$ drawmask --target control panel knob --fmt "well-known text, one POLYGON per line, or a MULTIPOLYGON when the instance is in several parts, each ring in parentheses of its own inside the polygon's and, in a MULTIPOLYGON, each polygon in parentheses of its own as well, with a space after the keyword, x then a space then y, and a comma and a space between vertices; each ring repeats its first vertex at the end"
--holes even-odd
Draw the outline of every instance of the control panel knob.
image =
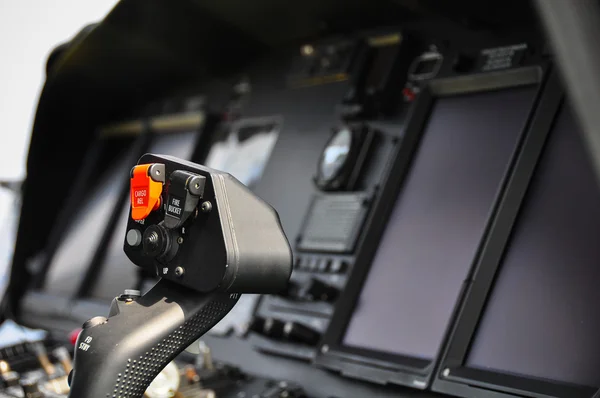
POLYGON ((289 299, 298 299, 300 294, 301 287, 298 283, 290 280, 288 284, 284 290, 280 292, 279 293, 280 296, 289 299))
POLYGON ((21 385, 23 392, 25 398, 42 398, 43 396, 39 389, 37 381, 33 379, 29 379, 27 380, 23 380, 21 381, 21 385))
POLYGON ((264 335, 271 338, 278 339, 283 338, 283 332, 284 322, 280 320, 272 318, 266 318, 263 331, 264 335))
POLYGON ((9 371, 2 375, 2 378, 6 387, 11 387, 18 386, 20 382, 20 377, 18 373, 13 371, 9 371))
POLYGON ((265 318, 259 316, 255 316, 250 326, 250 330, 269 338, 275 339, 279 339, 283 338, 284 334, 284 322, 280 320, 271 317, 265 318))
POLYGON ((336 287, 316 278, 312 278, 304 293, 304 297, 309 300, 319 301, 323 301, 332 302, 336 300, 339 294, 339 289, 336 287))
POLYGON ((302 343, 310 345, 316 345, 320 339, 321 333, 305 325, 295 322, 289 321, 284 324, 283 329, 283 333, 285 338, 290 341, 302 343))

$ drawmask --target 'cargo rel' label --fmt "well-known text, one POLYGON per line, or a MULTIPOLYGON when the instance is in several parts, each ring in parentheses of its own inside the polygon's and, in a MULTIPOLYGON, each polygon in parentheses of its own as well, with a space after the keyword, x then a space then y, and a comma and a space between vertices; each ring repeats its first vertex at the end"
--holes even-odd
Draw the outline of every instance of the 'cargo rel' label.
POLYGON ((134 205, 137 206, 147 206, 148 202, 148 193, 147 189, 143 188, 145 189, 134 189, 134 205))

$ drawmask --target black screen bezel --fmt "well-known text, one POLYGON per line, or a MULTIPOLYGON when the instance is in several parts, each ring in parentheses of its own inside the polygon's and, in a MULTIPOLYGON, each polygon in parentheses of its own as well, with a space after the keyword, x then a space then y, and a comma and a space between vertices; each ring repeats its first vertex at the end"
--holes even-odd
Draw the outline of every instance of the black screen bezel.
MULTIPOLYGON (((367 227, 369 232, 357 256, 354 269, 338 301, 334 315, 322 340, 316 360, 317 365, 339 372, 347 376, 384 384, 390 383, 409 386, 420 389, 427 388, 435 372, 446 338, 441 343, 434 360, 430 360, 341 345, 342 341, 374 256, 397 198, 401 193, 403 183, 409 171, 433 105, 436 98, 509 89, 527 86, 537 86, 535 100, 501 185, 505 186, 523 142, 523 138, 529 129, 532 115, 535 111, 542 88, 547 69, 546 65, 541 64, 502 71, 431 80, 423 86, 409 116, 404 135, 396 150, 393 163, 388 171, 387 180, 383 188, 370 223, 367 227)), ((492 211, 487 223, 486 233, 480 243, 480 251, 496 211, 492 211)), ((457 311, 456 305, 444 336, 448 336, 457 311)), ((502 192, 502 188, 495 200, 495 210, 502 192)), ((464 291, 464 284, 457 302, 461 302, 464 291)))
POLYGON ((475 270, 470 288, 466 294, 456 319, 455 327, 450 336, 432 387, 436 391, 466 397, 476 396, 485 390, 494 392, 497 397, 517 395, 535 397, 579 398, 594 396, 596 388, 494 371, 466 367, 465 362, 482 315, 486 308, 488 296, 492 290, 497 272, 500 267, 514 227, 534 174, 545 147, 547 138, 553 129, 559 114, 564 106, 564 95, 558 74, 554 73, 550 78, 532 122, 531 132, 523 144, 523 148, 515 167, 515 171, 507 185, 506 192, 498 209, 496 219, 489 233, 489 240, 483 249, 475 270))
MULTIPOLYGON (((78 178, 85 182, 95 180, 94 175, 95 170, 102 167, 102 157, 98 155, 108 147, 113 147, 127 143, 128 148, 123 154, 130 164, 134 164, 147 150, 156 137, 167 134, 175 134, 188 131, 191 124, 195 136, 193 143, 192 157, 197 157, 205 138, 209 138, 216 121, 204 108, 198 111, 175 113, 171 115, 145 116, 140 119, 116 124, 117 128, 112 130, 108 127, 98 128, 96 132, 97 137, 95 144, 91 146, 90 151, 91 156, 87 158, 87 166, 82 169, 78 178), (180 119, 173 121, 173 116, 180 119)), ((37 276, 34 290, 38 293, 45 294, 49 297, 67 297, 73 301, 109 302, 109 300, 88 295, 98 276, 105 265, 103 255, 111 239, 113 230, 121 214, 123 206, 128 199, 129 187, 129 181, 126 177, 114 183, 118 185, 117 199, 106 223, 99 232, 97 245, 92 248, 93 254, 91 260, 82 266, 83 277, 78 286, 74 286, 73 292, 66 294, 48 293, 45 278, 53 263, 53 256, 62 243, 62 235, 70 225, 66 224, 57 233, 61 239, 57 239, 47 248, 48 252, 37 276)), ((80 204, 90 192, 82 186, 75 186, 71 194, 70 202, 65 205, 68 214, 72 215, 73 209, 81 212, 80 204)))

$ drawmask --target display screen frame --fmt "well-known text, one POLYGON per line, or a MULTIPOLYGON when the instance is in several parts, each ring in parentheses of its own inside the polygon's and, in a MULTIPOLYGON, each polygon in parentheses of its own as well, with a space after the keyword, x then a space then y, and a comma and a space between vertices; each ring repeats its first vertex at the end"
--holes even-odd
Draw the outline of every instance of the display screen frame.
POLYGON ((494 391, 494 397, 513 397, 516 393, 520 396, 569 398, 592 397, 596 390, 595 388, 521 375, 508 374, 498 371, 477 369, 465 366, 471 345, 478 329, 479 323, 487 304, 487 299, 493 288, 497 272, 501 266, 511 235, 531 182, 543 153, 548 137, 552 131, 563 108, 565 100, 558 73, 554 72, 549 79, 532 122, 531 132, 523 144, 523 148, 515 166, 515 171, 507 185, 506 192, 498 208, 495 222, 490 230, 487 244, 483 249, 475 268, 469 289, 465 294, 464 299, 434 380, 432 388, 436 391, 464 397, 478 396, 484 391, 494 391))
MULTIPOLYGON (((411 168, 412 161, 429 118, 435 100, 439 98, 496 91, 530 86, 536 89, 535 98, 524 128, 519 137, 519 141, 511 158, 505 178, 510 175, 525 137, 529 134, 532 116, 543 88, 548 69, 546 63, 506 70, 434 79, 424 83, 418 96, 407 117, 407 122, 404 135, 397 143, 394 156, 387 173, 387 179, 377 200, 374 211, 366 225, 368 233, 358 250, 353 272, 350 276, 347 284, 339 299, 332 319, 318 349, 316 360, 317 365, 339 372, 344 375, 381 384, 393 384, 404 385, 419 389, 426 389, 430 384, 444 349, 458 310, 455 306, 443 339, 433 360, 424 359, 343 345, 343 340, 357 302, 386 227, 386 223, 402 190, 402 186, 411 168)), ((502 193, 502 189, 495 200, 495 204, 487 223, 486 232, 480 243, 479 252, 484 244, 502 193)), ((464 284, 457 302, 461 304, 464 293, 464 284)))
MULTIPOLYGON (((197 110, 167 114, 151 115, 130 121, 120 122, 106 127, 99 127, 96 131, 96 144, 92 146, 85 166, 78 177, 81 183, 74 187, 68 203, 64 206, 63 212, 70 215, 82 211, 82 203, 90 193, 88 187, 82 184, 96 180, 91 177, 100 168, 104 167, 101 162, 104 158, 101 154, 126 143, 126 149, 122 151, 127 163, 133 165, 150 147, 156 137, 184 132, 193 132, 195 136, 192 145, 191 157, 197 157, 202 149, 200 144, 208 137, 216 122, 203 108, 197 110)), ((58 299, 65 297, 74 302, 108 302, 88 295, 97 276, 105 265, 103 255, 110 240, 124 204, 128 201, 129 183, 126 169, 120 181, 114 181, 117 188, 116 200, 105 224, 99 228, 97 244, 89 249, 93 253, 90 261, 84 261, 81 266, 81 279, 70 293, 49 293, 47 277, 58 249, 63 244, 62 235, 72 227, 71 223, 57 226, 55 233, 61 239, 56 239, 48 247, 36 278, 34 291, 58 299)))
MULTIPOLYGON (((54 239, 47 245, 47 251, 39 270, 34 279, 34 285, 36 290, 48 293, 50 274, 55 264, 57 254, 61 246, 68 243, 63 240, 75 225, 73 217, 83 211, 91 190, 90 181, 97 181, 96 174, 102 166, 102 162, 112 155, 111 161, 120 160, 130 163, 134 162, 138 157, 142 155, 148 142, 148 134, 126 135, 116 135, 108 136, 97 134, 96 142, 91 146, 89 155, 86 159, 86 163, 78 175, 78 179, 71 191, 70 195, 60 213, 60 221, 54 226, 52 235, 54 239), (120 159, 112 153, 118 147, 126 148, 120 152, 120 159)), ((90 257, 92 262, 98 247, 102 245, 102 237, 111 226, 114 209, 109 211, 109 217, 103 225, 99 226, 99 238, 96 246, 90 248, 90 257)), ((122 182, 116 182, 116 191, 113 206, 119 206, 126 198, 126 180, 122 182)), ((66 295, 74 298, 85 278, 82 274, 77 286, 73 286, 72 292, 60 294, 54 293, 49 294, 66 295)), ((84 261, 79 272, 86 273, 90 265, 90 261, 84 261)))

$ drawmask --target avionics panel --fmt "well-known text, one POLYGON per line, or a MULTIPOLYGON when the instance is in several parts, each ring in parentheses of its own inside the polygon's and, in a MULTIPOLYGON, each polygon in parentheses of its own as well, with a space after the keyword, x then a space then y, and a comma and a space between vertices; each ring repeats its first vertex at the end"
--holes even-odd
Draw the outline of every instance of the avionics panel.
POLYGON ((130 168, 146 150, 151 135, 167 142, 172 138, 168 135, 163 135, 164 131, 172 132, 177 125, 191 125, 193 131, 189 136, 195 139, 186 145, 191 154, 199 128, 204 124, 204 113, 199 111, 191 111, 178 114, 162 115, 129 122, 119 123, 101 128, 99 134, 99 151, 115 154, 111 159, 101 155, 88 159, 93 164, 89 171, 82 172, 82 176, 86 183, 81 189, 76 205, 65 211, 68 221, 64 237, 56 246, 46 265, 47 271, 42 289, 47 294, 64 297, 87 295, 91 285, 90 280, 95 280, 98 275, 96 272, 97 266, 104 256, 104 246, 118 220, 118 211, 127 197, 128 187, 128 176, 130 168))
MULTIPOLYGON (((70 211, 62 212, 66 220, 61 220, 65 225, 65 231, 61 234, 62 238, 54 248, 50 247, 50 253, 41 272, 45 272, 43 286, 40 286, 46 293, 66 297, 75 295, 85 276, 85 269, 91 263, 103 233, 110 223, 111 216, 115 208, 124 199, 124 187, 122 183, 115 182, 115 176, 122 176, 118 181, 122 182, 126 180, 128 165, 140 155, 146 140, 145 136, 131 137, 114 136, 100 139, 96 144, 95 152, 116 152, 109 164, 98 168, 98 172, 93 171, 95 167, 90 167, 88 171, 81 171, 86 174, 85 178, 88 182, 80 188, 78 203, 69 203, 70 211), (136 146, 133 141, 138 141, 136 146)), ((100 153, 96 156, 90 157, 89 162, 105 162, 107 157, 100 153)))
POLYGON ((526 144, 498 215, 498 222, 490 234, 490 241, 482 255, 473 284, 466 300, 434 386, 436 390, 464 396, 473 396, 487 389, 525 396, 564 397, 591 397, 600 384, 600 376, 596 370, 600 365, 599 349, 600 317, 598 310, 600 275, 598 268, 600 253, 596 238, 600 232, 600 189, 576 121, 567 104, 559 106, 560 94, 558 83, 554 82, 554 87, 542 102, 532 135, 526 144))
POLYGON ((506 71, 434 80, 422 89, 409 122, 368 234, 347 287, 342 296, 322 345, 318 363, 345 375, 384 384, 389 383, 402 384, 422 389, 427 387, 453 318, 455 307, 461 300, 464 283, 477 256, 524 134, 541 85, 542 68, 533 66, 506 71))

